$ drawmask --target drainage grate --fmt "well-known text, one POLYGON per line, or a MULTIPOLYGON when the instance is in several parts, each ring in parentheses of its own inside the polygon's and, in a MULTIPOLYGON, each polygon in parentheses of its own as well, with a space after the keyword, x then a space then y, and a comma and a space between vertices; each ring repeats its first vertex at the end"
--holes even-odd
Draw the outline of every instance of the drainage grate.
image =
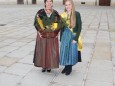
POLYGON ((0 26, 6 26, 6 24, 0 24, 0 26))

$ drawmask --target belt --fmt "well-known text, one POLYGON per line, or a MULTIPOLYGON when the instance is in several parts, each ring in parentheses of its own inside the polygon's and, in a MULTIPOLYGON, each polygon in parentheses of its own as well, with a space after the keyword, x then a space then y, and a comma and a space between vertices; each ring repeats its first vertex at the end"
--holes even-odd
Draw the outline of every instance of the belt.
POLYGON ((43 38, 54 38, 59 34, 57 33, 53 33, 55 32, 51 33, 42 33, 41 36, 43 38))

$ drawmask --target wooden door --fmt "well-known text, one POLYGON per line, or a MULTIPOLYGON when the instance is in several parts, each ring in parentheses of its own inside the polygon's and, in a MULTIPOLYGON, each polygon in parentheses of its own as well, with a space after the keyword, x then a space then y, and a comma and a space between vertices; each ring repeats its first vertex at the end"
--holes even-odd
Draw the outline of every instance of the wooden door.
POLYGON ((24 4, 24 1, 22 0, 17 0, 17 4, 24 4))
POLYGON ((102 6, 110 6, 111 0, 99 0, 99 5, 102 6))
POLYGON ((36 4, 36 0, 32 0, 32 4, 36 4))
POLYGON ((65 5, 65 0, 63 0, 63 5, 65 5))

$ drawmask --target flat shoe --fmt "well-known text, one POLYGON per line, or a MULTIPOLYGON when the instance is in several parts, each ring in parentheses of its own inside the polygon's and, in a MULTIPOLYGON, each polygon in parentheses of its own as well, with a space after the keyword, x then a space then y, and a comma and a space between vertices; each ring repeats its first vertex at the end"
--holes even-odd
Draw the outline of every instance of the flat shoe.
POLYGON ((42 72, 45 72, 46 70, 46 68, 44 68, 43 67, 42 72))
POLYGON ((64 68, 61 73, 64 74, 66 72, 66 68, 64 68))
POLYGON ((47 72, 51 72, 51 69, 47 69, 47 72))

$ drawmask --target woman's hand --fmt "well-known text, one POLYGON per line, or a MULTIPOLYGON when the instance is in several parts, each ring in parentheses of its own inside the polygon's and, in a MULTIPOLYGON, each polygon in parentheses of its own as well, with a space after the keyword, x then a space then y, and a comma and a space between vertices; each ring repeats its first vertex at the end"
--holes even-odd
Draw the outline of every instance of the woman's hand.
POLYGON ((77 43, 77 41, 73 40, 72 43, 77 43))
POLYGON ((40 38, 42 38, 40 32, 38 31, 36 32, 39 34, 40 38))

